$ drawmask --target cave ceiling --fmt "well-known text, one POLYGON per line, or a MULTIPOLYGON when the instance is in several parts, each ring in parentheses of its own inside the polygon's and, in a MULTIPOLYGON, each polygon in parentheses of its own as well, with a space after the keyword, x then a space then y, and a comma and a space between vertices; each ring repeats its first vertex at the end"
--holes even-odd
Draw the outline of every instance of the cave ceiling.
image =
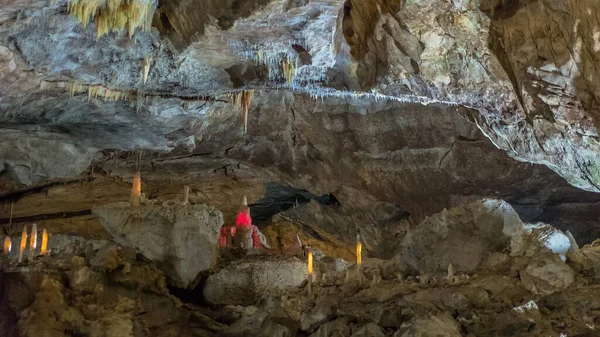
POLYGON ((334 196, 349 213, 360 214, 376 227, 408 212, 414 223, 440 210, 485 196, 504 198, 512 204, 526 221, 544 221, 571 231, 584 240, 598 237, 600 174, 597 123, 600 92, 600 3, 594 0, 403 0, 227 0, 133 1, 143 9, 132 29, 108 30, 106 13, 93 16, 85 27, 74 9, 84 5, 107 6, 111 1, 0 0, 0 184, 4 206, 0 220, 8 232, 10 203, 14 203, 13 221, 44 221, 57 231, 103 235, 90 211, 93 204, 127 200, 129 181, 138 168, 142 173, 145 195, 154 198, 174 198, 187 183, 197 199, 233 213, 242 193, 254 202, 266 196, 266 182, 334 196))

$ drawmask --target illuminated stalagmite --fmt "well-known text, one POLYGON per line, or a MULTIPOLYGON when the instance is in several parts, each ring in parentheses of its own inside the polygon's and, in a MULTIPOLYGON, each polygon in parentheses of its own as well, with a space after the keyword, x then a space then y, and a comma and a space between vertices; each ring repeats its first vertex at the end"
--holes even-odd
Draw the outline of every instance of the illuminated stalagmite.
POLYGON ((362 263, 362 245, 360 241, 360 237, 361 236, 357 235, 356 244, 356 258, 357 264, 359 267, 362 263))
POLYGON ((30 236, 29 253, 30 257, 34 257, 35 255, 35 249, 37 246, 37 225, 34 223, 32 227, 31 233, 30 236))
POLYGON ((134 206, 139 206, 140 204, 141 190, 141 182, 140 173, 141 172, 137 171, 133 179, 131 194, 131 205, 134 206))
POLYGON ((28 238, 27 229, 27 225, 24 225, 24 227, 22 233, 20 245, 19 250, 19 257, 18 262, 22 262, 23 261, 24 253, 27 243, 27 236, 28 238))
POLYGON ((42 255, 43 255, 47 254, 48 240, 48 233, 46 229, 43 229, 41 246, 40 253, 42 255))
POLYGON ((8 256, 10 253, 12 247, 12 243, 11 238, 7 236, 4 240, 4 247, 3 251, 5 256, 8 256))

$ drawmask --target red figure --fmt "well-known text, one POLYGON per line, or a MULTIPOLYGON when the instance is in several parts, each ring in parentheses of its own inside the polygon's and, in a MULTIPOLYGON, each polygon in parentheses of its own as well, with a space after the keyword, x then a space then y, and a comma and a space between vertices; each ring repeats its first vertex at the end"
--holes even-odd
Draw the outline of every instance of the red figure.
POLYGON ((237 232, 246 234, 247 236, 251 230, 251 243, 252 247, 260 249, 262 245, 260 240, 258 228, 252 224, 252 220, 250 215, 250 211, 247 205, 246 197, 244 195, 240 211, 236 218, 235 226, 227 226, 221 228, 219 240, 219 246, 227 246, 228 244, 227 235, 230 234, 236 246, 240 244, 240 243, 245 245, 244 238, 241 237, 235 238, 237 232))

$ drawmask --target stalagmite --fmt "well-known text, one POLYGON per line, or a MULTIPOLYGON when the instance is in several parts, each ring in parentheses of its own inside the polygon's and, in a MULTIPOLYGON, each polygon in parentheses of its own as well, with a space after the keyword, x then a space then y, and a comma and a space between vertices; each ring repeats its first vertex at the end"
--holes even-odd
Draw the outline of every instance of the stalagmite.
POLYGON ((188 185, 184 186, 183 196, 183 200, 182 204, 185 205, 187 205, 189 202, 189 191, 190 189, 188 185))
POLYGON ((37 225, 34 223, 32 226, 32 228, 30 236, 29 250, 29 254, 30 258, 33 258, 35 255, 35 249, 37 246, 37 225))
POLYGON ((312 295, 312 290, 313 270, 313 257, 312 250, 309 250, 308 253, 308 262, 307 260, 308 268, 308 294, 311 295, 312 295))
POLYGON ((27 225, 25 225, 23 229, 22 235, 21 238, 19 253, 19 257, 18 262, 20 263, 23 261, 24 253, 27 243, 27 225))
POLYGON ((579 251, 579 247, 575 239, 570 231, 566 231, 566 235, 570 242, 569 253, 575 253, 579 251))
POLYGON ((454 276, 453 265, 451 264, 448 265, 447 274, 447 279, 448 283, 452 283, 454 279, 454 276))
POLYGON ((41 255, 45 255, 47 254, 48 240, 48 234, 46 229, 44 227, 42 235, 42 239, 40 253, 41 255))
POLYGON ((5 256, 9 256, 9 255, 11 251, 12 246, 12 242, 11 238, 7 236, 4 240, 4 250, 3 248, 4 254, 5 256))
POLYGON ((134 206, 140 206, 141 190, 141 182, 140 173, 138 170, 135 175, 133 179, 132 185, 131 196, 131 205, 134 206))

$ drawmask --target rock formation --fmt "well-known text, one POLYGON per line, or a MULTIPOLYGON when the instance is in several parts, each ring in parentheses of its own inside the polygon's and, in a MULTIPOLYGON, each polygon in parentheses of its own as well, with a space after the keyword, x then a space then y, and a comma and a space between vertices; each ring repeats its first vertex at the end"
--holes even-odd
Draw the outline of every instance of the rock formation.
POLYGON ((216 263, 216 244, 223 221, 221 212, 213 208, 202 205, 172 205, 167 207, 149 204, 138 207, 131 207, 129 203, 117 203, 94 207, 93 212, 114 241, 123 246, 137 249, 147 258, 155 263, 172 278, 174 284, 179 286, 186 287, 193 283, 200 272, 207 271, 214 267, 216 263))
POLYGON ((596 325, 596 280, 600 271, 598 241, 600 234, 600 146, 598 133, 600 4, 593 0, 246 0, 154 0, 35 0, 4 2, 0 7, 0 203, 0 237, 9 236, 12 251, 2 256, 0 267, 0 335, 5 336, 283 336, 526 336, 570 336, 589 333, 596 325), (272 249, 262 255, 216 248, 220 226, 232 224, 241 194, 248 197, 251 215, 272 249), (47 255, 26 254, 17 264, 22 229, 34 224, 50 233, 47 255), (307 297, 304 258, 297 238, 312 249, 315 262, 314 293, 307 297), (131 182, 141 176, 140 206, 128 206, 131 182), (361 238, 363 266, 356 266, 356 235, 361 238))
MULTIPOLYGON (((402 250, 391 260, 366 258, 361 268, 324 256, 315 260, 316 268, 312 296, 306 293, 306 262, 296 257, 247 254, 240 250, 220 249, 216 267, 193 289, 183 290, 167 286, 167 279, 177 274, 157 268, 163 263, 137 257, 139 247, 131 248, 108 242, 100 243, 70 241, 68 250, 50 249, 48 254, 20 264, 4 259, 0 273, 0 332, 4 336, 103 336, 144 336, 150 334, 160 336, 373 336, 428 336, 432 333, 445 336, 555 336, 591 333, 596 319, 597 266, 599 259, 595 245, 587 245, 569 254, 566 263, 561 259, 560 252, 553 252, 536 232, 529 232, 511 207, 499 200, 484 199, 436 214, 419 224, 402 241, 402 248, 416 244, 414 233, 426 230, 436 243, 422 259, 423 267, 414 266, 414 257, 402 250), (472 239, 465 238, 465 243, 475 248, 477 240, 486 240, 489 249, 469 250, 470 255, 448 254, 457 274, 449 280, 445 271, 432 268, 450 250, 439 243, 453 242, 451 235, 467 235, 458 231, 458 224, 472 232, 472 239), (400 273, 384 273, 387 263, 397 263, 400 273), (435 241, 442 230, 448 228, 446 241, 435 241), (511 254, 511 237, 527 247, 518 246, 511 254)), ((201 205, 177 205, 167 209, 188 209, 189 213, 208 211, 201 205)), ((120 205, 108 205, 101 211, 116 215, 120 205)))

